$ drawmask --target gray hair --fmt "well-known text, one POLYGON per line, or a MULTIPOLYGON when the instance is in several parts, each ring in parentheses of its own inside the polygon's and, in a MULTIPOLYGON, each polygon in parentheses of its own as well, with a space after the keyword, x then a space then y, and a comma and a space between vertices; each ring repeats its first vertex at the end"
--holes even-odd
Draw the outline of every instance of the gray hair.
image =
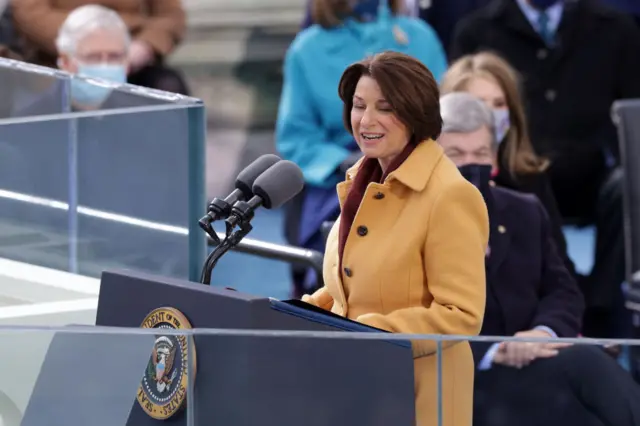
POLYGON ((99 29, 111 31, 122 34, 127 48, 130 43, 130 37, 128 28, 117 12, 103 6, 91 4, 76 8, 70 13, 60 28, 56 40, 57 53, 74 54, 76 50, 78 42, 91 33, 99 29))
POLYGON ((465 92, 454 92, 445 95, 440 98, 440 107, 443 124, 442 133, 470 133, 476 131, 485 125, 492 135, 492 142, 495 148, 497 144, 495 133, 495 129, 493 113, 481 100, 470 94, 465 92))

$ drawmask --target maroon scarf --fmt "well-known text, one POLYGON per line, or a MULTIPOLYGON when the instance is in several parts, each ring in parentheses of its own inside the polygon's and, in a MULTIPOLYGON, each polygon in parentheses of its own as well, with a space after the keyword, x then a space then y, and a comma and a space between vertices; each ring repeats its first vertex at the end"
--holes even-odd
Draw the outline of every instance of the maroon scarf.
POLYGON ((383 183, 387 176, 398 168, 408 158, 415 148, 415 144, 409 143, 404 149, 393 161, 384 174, 377 159, 369 158, 365 158, 360 165, 357 173, 342 207, 340 227, 339 228, 339 255, 340 269, 342 269, 342 259, 346 242, 356 215, 369 183, 383 183))

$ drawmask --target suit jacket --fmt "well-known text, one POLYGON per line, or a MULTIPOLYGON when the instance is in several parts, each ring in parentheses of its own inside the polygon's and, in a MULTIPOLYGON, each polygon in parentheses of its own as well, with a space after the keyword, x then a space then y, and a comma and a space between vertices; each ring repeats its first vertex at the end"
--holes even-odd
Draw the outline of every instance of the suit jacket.
POLYGON ((433 26, 443 44, 448 51, 451 44, 451 39, 457 23, 464 17, 470 13, 488 4, 490 0, 431 0, 427 8, 420 8, 419 13, 420 18, 421 18, 433 26))
MULTIPOLYGON (((347 239, 342 258, 342 270, 339 270, 338 243, 340 219, 334 224, 328 238, 324 264, 324 287, 303 299, 338 314, 393 333, 475 335, 480 331, 485 303, 484 257, 489 233, 487 210, 481 194, 473 185, 464 179, 436 142, 430 140, 420 143, 403 164, 388 176, 382 184, 369 183, 347 239)), ((469 343, 443 345, 443 419, 446 426, 468 426, 471 422, 474 366, 469 343)), ((417 425, 421 426, 436 425, 438 408, 435 384, 437 379, 436 342, 427 340, 413 342, 416 384, 417 425)), ((348 172, 346 181, 338 185, 338 194, 342 206, 361 162, 348 172)))
MULTIPOLYGON (((481 335, 494 336, 512 336, 517 332, 531 329, 537 326, 548 326, 560 337, 576 337, 580 331, 584 304, 583 297, 574 279, 567 269, 553 239, 548 215, 539 201, 535 196, 493 186, 487 196, 491 227, 488 253, 486 261, 487 285, 487 301, 481 335)), ((475 362, 480 361, 491 343, 473 343, 475 362)))
POLYGON ((464 18, 456 28, 451 53, 453 59, 482 50, 494 51, 506 59, 521 74, 528 113, 531 138, 537 152, 551 159, 550 177, 562 215, 581 214, 565 202, 575 192, 599 186, 610 160, 615 162, 618 150, 617 135, 610 113, 611 104, 618 99, 640 97, 640 32, 631 18, 619 12, 602 7, 593 0, 566 0, 554 47, 548 47, 523 14, 515 0, 494 0, 487 6, 464 18))
POLYGON ((55 67, 55 60, 57 53, 55 42, 59 29, 71 11, 86 4, 99 4, 118 12, 130 31, 133 38, 148 43, 161 58, 167 55, 180 43, 186 28, 186 16, 180 0, 98 0, 94 1, 80 0, 12 0, 13 13, 16 30, 25 39, 24 54, 29 61, 47 66, 55 67))
POLYGON ((568 254, 568 250, 565 235, 563 229, 564 222, 561 215, 554 195, 546 172, 544 173, 535 173, 524 175, 519 175, 515 178, 508 172, 506 167, 501 167, 494 180, 497 185, 521 192, 533 194, 538 198, 549 216, 551 233, 556 245, 559 254, 562 258, 565 265, 573 276, 577 276, 575 266, 568 254))

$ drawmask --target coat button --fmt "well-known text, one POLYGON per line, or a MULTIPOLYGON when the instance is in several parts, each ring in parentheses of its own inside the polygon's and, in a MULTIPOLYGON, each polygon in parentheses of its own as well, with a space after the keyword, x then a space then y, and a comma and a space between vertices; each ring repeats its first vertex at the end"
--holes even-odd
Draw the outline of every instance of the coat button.
POLYGON ((348 277, 351 277, 352 275, 352 270, 350 268, 346 267, 343 270, 345 275, 348 277))
POLYGON ((547 58, 548 54, 548 50, 544 49, 539 49, 537 53, 537 57, 539 60, 543 60, 547 58))
POLYGON ((374 197, 376 200, 380 200, 384 198, 385 197, 384 193, 380 192, 379 192, 375 194, 374 197))
POLYGON ((358 235, 362 237, 366 236, 368 232, 368 228, 365 226, 359 226, 357 229, 357 231, 358 235))
POLYGON ((552 90, 547 90, 545 93, 545 99, 546 97, 547 101, 552 102, 556 99, 557 95, 556 91, 552 90))

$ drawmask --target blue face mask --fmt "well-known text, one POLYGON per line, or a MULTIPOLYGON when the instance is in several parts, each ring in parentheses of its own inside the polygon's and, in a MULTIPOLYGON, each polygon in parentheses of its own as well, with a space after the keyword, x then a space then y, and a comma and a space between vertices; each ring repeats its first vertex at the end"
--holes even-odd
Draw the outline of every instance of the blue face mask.
POLYGON ((374 20, 377 15, 378 11, 380 0, 356 0, 353 6, 353 13, 358 16, 367 21, 374 20))
MULTIPOLYGON (((79 78, 74 78, 71 82, 71 93, 74 102, 80 105, 89 106, 98 106, 103 103, 110 94, 113 89, 101 86, 91 83, 79 78)), ((101 65, 82 65, 79 67, 78 74, 85 77, 100 79, 121 84, 126 82, 126 67, 123 65, 99 64, 101 65)))
POLYGON ((504 109, 494 109, 492 110, 494 121, 495 131, 497 142, 502 143, 509 131, 511 126, 510 121, 510 114, 508 109, 504 109))
POLYGON ((529 0, 530 5, 539 10, 543 11, 547 9, 562 0, 529 0))

